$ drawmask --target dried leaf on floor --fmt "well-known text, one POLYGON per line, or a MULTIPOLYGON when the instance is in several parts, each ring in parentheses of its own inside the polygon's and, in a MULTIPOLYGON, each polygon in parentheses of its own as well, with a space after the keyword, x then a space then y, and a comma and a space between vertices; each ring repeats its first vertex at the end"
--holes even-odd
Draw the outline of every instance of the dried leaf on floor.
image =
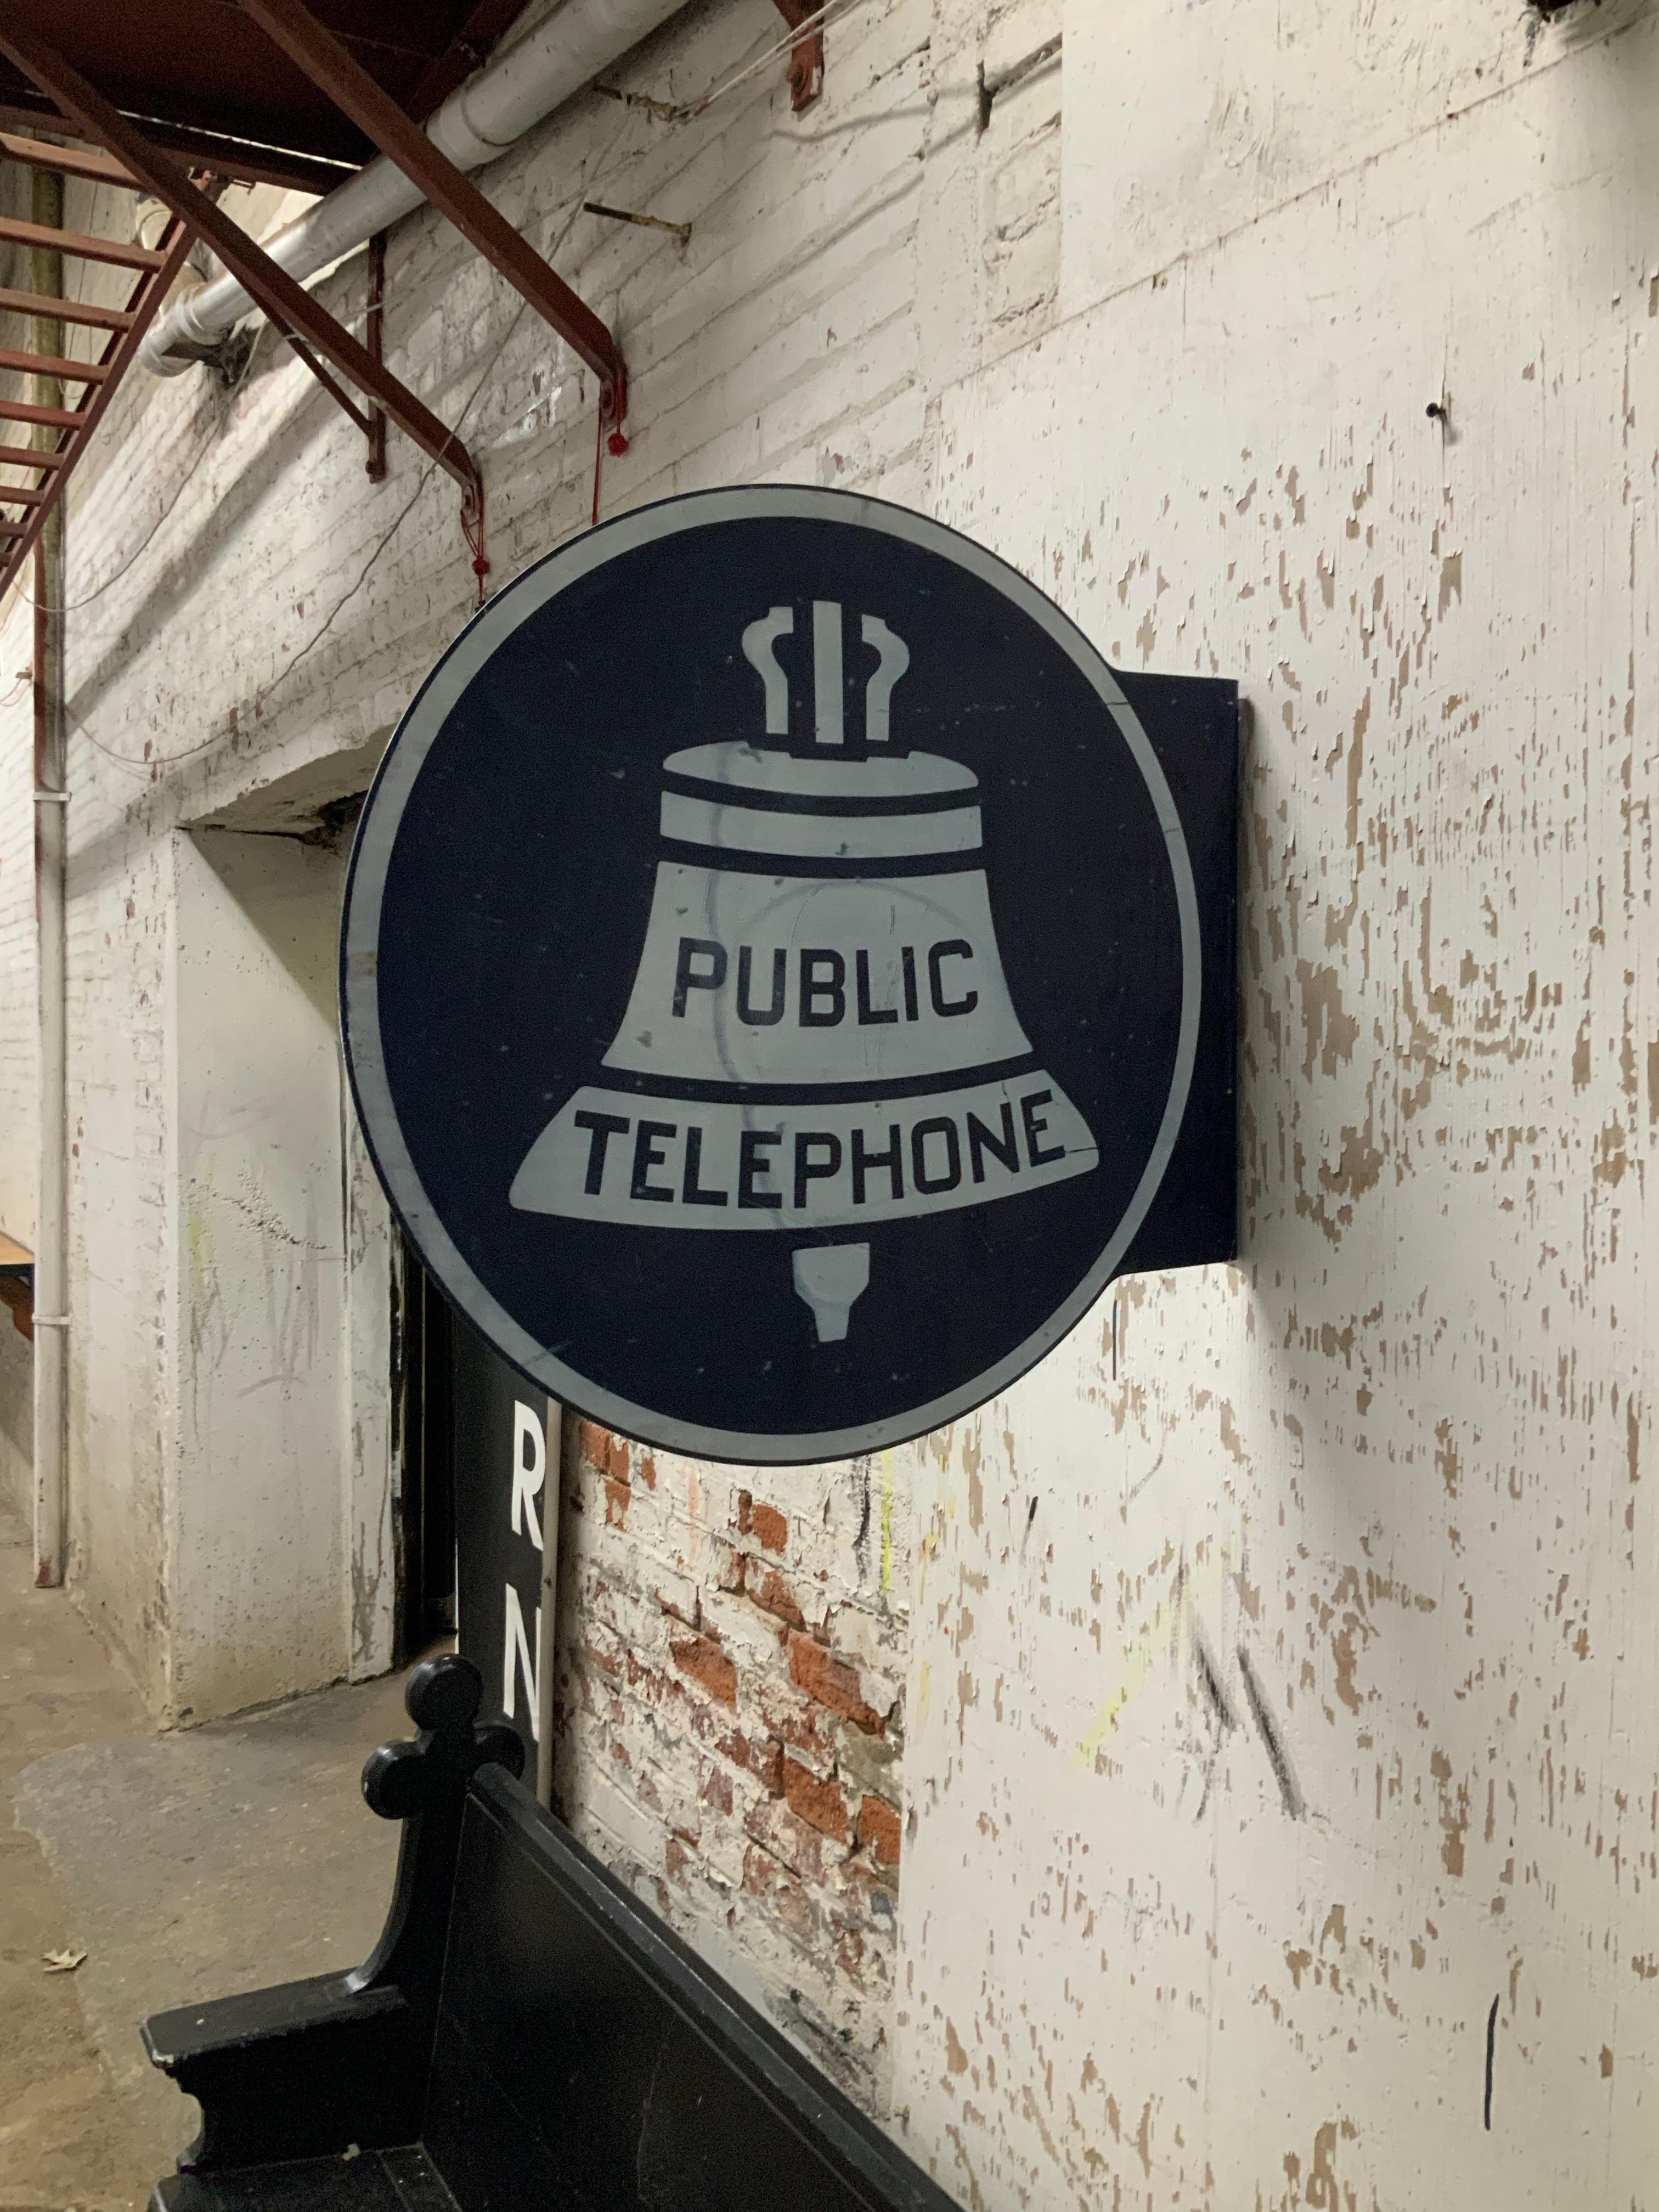
POLYGON ((59 1949, 48 1952, 45 1956, 43 1970, 49 1973, 74 1972, 84 1960, 88 1954, 84 1950, 59 1949))

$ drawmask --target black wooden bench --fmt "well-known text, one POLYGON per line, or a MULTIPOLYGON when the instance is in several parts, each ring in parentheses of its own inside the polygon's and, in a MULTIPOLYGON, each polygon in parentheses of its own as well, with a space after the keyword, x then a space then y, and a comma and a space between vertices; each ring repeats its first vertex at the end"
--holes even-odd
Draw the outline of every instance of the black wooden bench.
POLYGON ((480 1680, 468 1662, 448 1656, 425 1662, 410 1676, 405 1700, 419 1735, 374 1752, 364 1770, 363 1793, 376 1813, 406 1822, 388 1923, 363 1967, 154 2015, 142 2031, 152 2060, 202 2104, 202 2133, 154 2195, 153 2212, 850 2212, 850 2207, 948 2212, 947 2197, 711 1969, 628 1893, 518 1782, 523 1745, 507 1728, 476 1728, 480 1680))

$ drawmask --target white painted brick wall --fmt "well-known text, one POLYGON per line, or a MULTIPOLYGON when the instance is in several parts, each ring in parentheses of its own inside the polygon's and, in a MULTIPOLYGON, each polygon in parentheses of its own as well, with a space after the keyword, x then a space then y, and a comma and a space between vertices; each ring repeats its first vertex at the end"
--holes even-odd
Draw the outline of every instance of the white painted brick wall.
MULTIPOLYGON (((641 1455, 588 1431, 567 1479, 560 1783, 582 1832, 762 1999, 969 2205, 1411 2209, 1457 2201, 1620 2212, 1650 2200, 1655 1910, 1651 1297, 1642 1277, 1659 1064, 1652 910, 1656 30, 1650 0, 1611 0, 1548 27, 1498 0, 1431 21, 1403 0, 1165 8, 1147 0, 875 0, 830 26, 825 99, 793 118, 778 68, 684 125, 582 97, 489 173, 490 193, 619 330, 635 373, 630 452, 605 466, 604 510, 726 480, 788 477, 864 489, 941 513, 1028 568, 1126 665, 1237 674, 1252 708, 1243 1070, 1249 1251, 1240 1270, 1124 1287, 1116 1377, 1097 1315, 1006 1402, 875 1467, 764 1477, 641 1455), (981 137, 976 88, 1063 27, 1065 58, 1001 96, 981 137), (1290 1747, 1303 1814, 1292 1814, 1248 1707, 1247 1662, 1290 1747), (581 215, 592 196, 692 223, 689 246, 581 215), (877 1729, 802 1686, 856 1683, 877 1729), (1483 2126, 1485 2029, 1496 1993, 1494 2123, 1483 2126), (1205 1698, 1201 1635, 1232 1718, 1205 1698), (1423 417, 1449 387, 1453 435, 1423 417)), ((471 600, 453 490, 393 434, 388 483, 366 484, 356 434, 269 337, 233 394, 200 374, 124 392, 75 506, 72 644, 75 1517, 76 1587, 166 1705, 187 1498, 179 1495, 170 947, 173 833, 311 760, 383 737, 471 600)), ((400 225, 389 248, 388 353, 483 463, 497 581, 586 524, 593 483, 593 385, 439 221, 400 225)), ((33 1187, 26 702, 0 708, 0 1207, 33 1187)), ((617 67, 616 82, 677 100, 702 92, 778 35, 763 0, 708 0, 617 67)), ((0 626, 0 694, 28 653, 26 610, 0 626)), ((321 288, 342 315, 362 311, 356 262, 321 288)))

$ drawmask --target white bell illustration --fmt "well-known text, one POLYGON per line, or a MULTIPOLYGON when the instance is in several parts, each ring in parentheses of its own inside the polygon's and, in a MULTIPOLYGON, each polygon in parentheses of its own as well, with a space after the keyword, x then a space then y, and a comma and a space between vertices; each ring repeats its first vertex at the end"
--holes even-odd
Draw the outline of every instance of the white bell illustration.
POLYGON ((846 732, 846 619, 840 602, 814 601, 810 611, 812 675, 810 734, 791 749, 791 686, 776 648, 797 633, 796 610, 776 606, 743 631, 743 650, 763 686, 765 741, 727 738, 673 752, 665 760, 659 860, 648 925, 625 1016, 598 1074, 565 1103, 526 1155, 509 1194, 518 1209, 597 1221, 695 1231, 768 1232, 797 1239, 792 1275, 822 1342, 841 1341, 869 1277, 871 1226, 998 1200, 1093 1170, 1098 1151, 1084 1119, 1038 1061, 1009 997, 989 907, 976 777, 957 761, 891 745, 892 693, 908 666, 908 649, 878 617, 861 616, 857 641, 878 657, 864 690, 862 744, 846 732))

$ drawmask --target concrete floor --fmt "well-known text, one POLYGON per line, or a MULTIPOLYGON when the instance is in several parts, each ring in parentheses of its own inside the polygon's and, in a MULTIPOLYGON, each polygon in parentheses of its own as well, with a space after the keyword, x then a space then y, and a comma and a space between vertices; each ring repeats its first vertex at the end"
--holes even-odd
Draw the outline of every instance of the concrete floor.
POLYGON ((141 2212, 153 2185, 195 2130, 195 2106, 147 2064, 137 2024, 155 2009, 356 1963, 374 1942, 389 1897, 398 1831, 368 1813, 357 1790, 362 1760, 378 1741, 410 1734, 398 1678, 327 1691, 237 1720, 159 1736, 148 1724, 134 1688, 64 1595, 31 1588, 26 1531, 0 1506, 0 2212, 141 2212), (67 1948, 88 1954, 73 1974, 45 1972, 46 1954, 67 1948))

